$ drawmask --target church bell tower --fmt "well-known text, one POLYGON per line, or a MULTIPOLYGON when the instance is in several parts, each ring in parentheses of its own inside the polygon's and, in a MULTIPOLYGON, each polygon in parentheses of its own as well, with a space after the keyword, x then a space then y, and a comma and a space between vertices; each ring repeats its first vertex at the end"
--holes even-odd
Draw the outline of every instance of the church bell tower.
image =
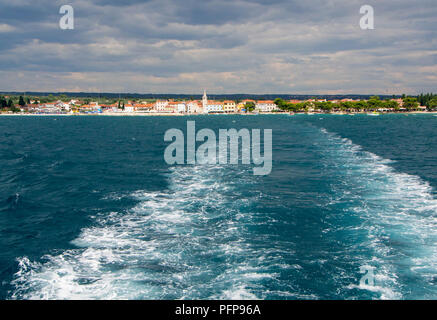
POLYGON ((206 90, 204 90, 204 92, 202 100, 202 105, 205 111, 205 109, 208 103, 207 95, 206 94, 206 90))

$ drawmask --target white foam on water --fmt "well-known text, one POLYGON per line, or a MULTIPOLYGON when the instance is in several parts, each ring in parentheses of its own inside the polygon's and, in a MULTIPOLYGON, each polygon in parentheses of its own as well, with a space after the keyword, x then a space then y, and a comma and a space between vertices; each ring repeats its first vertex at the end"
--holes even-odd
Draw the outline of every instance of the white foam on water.
POLYGON ((358 215, 362 220, 362 225, 353 229, 366 230, 368 241, 360 245, 369 246, 374 252, 374 257, 367 261, 375 267, 375 286, 361 286, 352 283, 349 288, 357 288, 379 293, 381 299, 418 298, 436 298, 435 277, 437 273, 437 200, 433 196, 433 191, 429 183, 417 176, 396 171, 391 165, 393 161, 388 159, 384 159, 370 152, 363 150, 361 146, 330 132, 325 129, 320 129, 328 138, 330 147, 324 146, 330 155, 331 164, 340 175, 340 179, 334 188, 337 192, 336 197, 328 205, 343 203, 346 207, 345 214, 358 215))
POLYGON ((366 290, 378 294, 380 299, 383 300, 398 300, 402 297, 399 293, 394 291, 390 288, 385 286, 371 285, 361 285, 363 284, 358 285, 352 284, 347 286, 347 289, 353 289, 366 290))
POLYGON ((228 290, 224 290, 223 294, 220 297, 220 299, 227 300, 259 300, 259 298, 248 290, 247 289, 246 287, 242 286, 238 287, 234 287, 228 290))
MULTIPOLYGON (((138 200, 138 205, 123 212, 104 213, 96 215, 94 226, 83 229, 77 239, 71 241, 77 248, 56 254, 44 256, 40 262, 33 262, 25 257, 19 259, 19 269, 13 282, 15 289, 10 298, 17 299, 205 299, 213 297, 227 297, 231 299, 253 299, 258 298, 251 288, 260 281, 276 276, 264 267, 258 265, 258 257, 264 253, 253 249, 245 240, 245 223, 251 220, 251 215, 242 215, 239 211, 240 207, 250 205, 251 199, 235 199, 229 196, 235 189, 232 173, 220 166, 206 166, 172 167, 168 177, 168 190, 161 192, 137 191, 128 196, 138 200)), ((245 174, 237 171, 240 184, 246 179, 254 179, 250 171, 245 174)), ((126 196, 110 194, 107 200, 116 201, 126 196)))

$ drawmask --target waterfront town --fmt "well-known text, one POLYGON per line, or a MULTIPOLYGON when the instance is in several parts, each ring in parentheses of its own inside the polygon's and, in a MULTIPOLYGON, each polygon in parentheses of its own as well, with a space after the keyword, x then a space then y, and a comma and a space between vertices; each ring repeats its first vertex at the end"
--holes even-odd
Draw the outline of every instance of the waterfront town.
POLYGON ((341 114, 370 113, 374 114, 396 112, 428 112, 437 110, 437 96, 432 94, 422 95, 418 97, 404 97, 381 100, 378 96, 373 96, 366 100, 355 100, 350 98, 330 100, 317 98, 302 100, 284 100, 279 98, 274 100, 255 100, 251 99, 239 100, 213 100, 208 98, 205 90, 201 100, 160 99, 154 100, 132 100, 126 99, 113 101, 113 103, 103 103, 99 101, 92 101, 88 98, 82 100, 78 98, 70 99, 65 98, 48 102, 38 98, 32 99, 20 96, 16 104, 9 96, 1 96, 0 101, 0 114, 26 114, 47 115, 51 114, 78 115, 84 114, 95 115, 178 115, 201 114, 256 114, 287 113, 291 114, 298 113, 326 113, 341 114))

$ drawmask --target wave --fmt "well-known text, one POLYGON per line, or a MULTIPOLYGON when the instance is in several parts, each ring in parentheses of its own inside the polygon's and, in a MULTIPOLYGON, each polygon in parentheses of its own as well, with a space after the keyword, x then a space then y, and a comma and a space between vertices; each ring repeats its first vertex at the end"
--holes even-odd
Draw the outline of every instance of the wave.
POLYGON ((34 262, 25 256, 19 259, 19 268, 13 280, 12 299, 294 299, 341 298, 423 299, 436 297, 437 241, 437 203, 430 185, 420 177, 399 172, 394 169, 392 160, 381 158, 349 140, 323 129, 317 131, 313 141, 320 149, 321 176, 311 176, 316 183, 329 181, 332 185, 327 193, 314 194, 313 211, 322 213, 321 221, 315 213, 311 220, 315 227, 329 226, 316 235, 286 238, 287 234, 292 234, 294 225, 288 219, 300 219, 287 205, 288 195, 278 195, 273 201, 269 195, 260 193, 261 188, 251 170, 242 166, 211 166, 205 165, 172 167, 167 175, 168 188, 155 192, 140 190, 126 194, 108 194, 105 201, 120 201, 127 197, 135 200, 137 204, 122 211, 96 214, 92 227, 84 228, 72 243, 76 248, 49 254, 34 262), (360 284, 359 266, 374 267, 375 286, 360 284), (285 234, 276 234, 277 226, 290 227, 285 234), (263 202, 273 207, 259 209, 263 202), (313 246, 308 250, 302 247, 302 243, 313 246), (310 241, 324 241, 320 246, 310 241))
POLYGON ((324 136, 328 138, 328 145, 322 146, 328 159, 327 170, 332 170, 338 181, 332 186, 334 194, 328 205, 338 209, 348 215, 345 219, 353 216, 361 218, 359 225, 349 225, 347 232, 365 234, 365 239, 360 243, 351 245, 352 251, 359 252, 368 247, 373 253, 369 256, 364 255, 357 257, 361 265, 369 265, 375 267, 375 286, 350 284, 347 288, 372 291, 378 294, 380 299, 422 299, 433 298, 437 296, 435 285, 437 270, 437 201, 433 196, 433 191, 429 183, 417 176, 398 172, 392 166, 394 161, 382 158, 364 149, 350 140, 330 132, 325 129, 321 129, 324 136))
MULTIPOLYGON (((181 166, 170 168, 168 189, 162 192, 137 191, 127 196, 138 200, 137 205, 123 212, 95 215, 95 226, 83 229, 78 238, 72 241, 77 248, 54 255, 46 255, 38 262, 32 262, 27 257, 19 258, 19 269, 13 282, 15 290, 12 294, 11 299, 205 299, 210 298, 255 299, 262 290, 258 282, 276 276, 258 261, 265 253, 253 248, 245 239, 246 228, 252 218, 250 214, 242 214, 242 209, 248 212, 252 199, 240 196, 239 189, 251 184, 255 178, 242 167, 224 169, 219 166, 181 166)), ((116 201, 126 196, 111 194, 107 200, 116 201)))

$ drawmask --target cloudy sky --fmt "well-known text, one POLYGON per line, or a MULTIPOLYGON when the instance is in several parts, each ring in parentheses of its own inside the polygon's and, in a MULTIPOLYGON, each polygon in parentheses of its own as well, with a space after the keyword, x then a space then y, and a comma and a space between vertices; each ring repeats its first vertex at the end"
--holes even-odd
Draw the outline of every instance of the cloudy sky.
POLYGON ((174 93, 201 93, 204 88, 213 93, 247 93, 334 94, 338 93, 389 94, 437 92, 437 0, 159 0, 86 0, 0 0, 0 91, 78 91, 101 92, 174 93), (62 30, 59 26, 59 9, 64 3, 74 7, 75 30, 62 30), (361 16, 360 7, 366 4, 372 5, 375 11, 375 30, 361 30, 359 23, 361 16))

